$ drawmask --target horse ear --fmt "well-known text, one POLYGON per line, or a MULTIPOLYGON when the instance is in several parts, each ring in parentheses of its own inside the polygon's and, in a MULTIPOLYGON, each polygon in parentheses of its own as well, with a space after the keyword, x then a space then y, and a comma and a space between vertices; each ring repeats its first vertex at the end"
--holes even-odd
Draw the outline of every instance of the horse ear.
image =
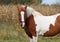
POLYGON ((18 12, 19 11, 21 11, 21 9, 20 5, 17 5, 18 12))

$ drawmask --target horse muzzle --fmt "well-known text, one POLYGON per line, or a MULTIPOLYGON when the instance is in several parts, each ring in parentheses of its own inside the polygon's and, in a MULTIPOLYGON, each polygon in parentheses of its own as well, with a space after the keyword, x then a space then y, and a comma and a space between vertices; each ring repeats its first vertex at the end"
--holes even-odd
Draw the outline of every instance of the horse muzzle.
POLYGON ((25 26, 25 22, 21 22, 21 27, 24 28, 25 26))

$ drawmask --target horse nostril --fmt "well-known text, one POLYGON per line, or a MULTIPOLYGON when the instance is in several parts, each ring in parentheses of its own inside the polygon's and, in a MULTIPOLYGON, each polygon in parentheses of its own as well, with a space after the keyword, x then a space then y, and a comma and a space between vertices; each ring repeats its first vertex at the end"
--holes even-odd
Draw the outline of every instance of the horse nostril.
POLYGON ((20 23, 21 27, 23 27, 23 25, 24 24, 20 23))
POLYGON ((25 25, 24 21, 22 24, 21 22, 21 27, 24 27, 25 25))

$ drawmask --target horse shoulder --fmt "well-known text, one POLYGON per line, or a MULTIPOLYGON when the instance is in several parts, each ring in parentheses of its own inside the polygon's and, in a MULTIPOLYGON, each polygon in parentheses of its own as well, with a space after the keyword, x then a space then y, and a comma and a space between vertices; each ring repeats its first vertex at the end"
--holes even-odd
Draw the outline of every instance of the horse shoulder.
POLYGON ((28 35, 35 36, 36 36, 36 26, 35 28, 36 25, 35 24, 33 15, 29 16, 29 17, 27 21, 27 26, 26 24, 27 28, 25 29, 28 31, 26 31, 28 35), (29 35, 29 33, 30 33, 30 34, 29 35))

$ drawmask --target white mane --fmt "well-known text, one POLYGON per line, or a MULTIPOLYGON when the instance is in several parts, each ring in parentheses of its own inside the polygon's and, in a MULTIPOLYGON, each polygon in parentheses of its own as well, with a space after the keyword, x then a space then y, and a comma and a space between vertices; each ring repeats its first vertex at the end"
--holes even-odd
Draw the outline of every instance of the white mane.
POLYGON ((28 6, 26 10, 27 12, 27 17, 29 17, 31 15, 41 15, 41 16, 43 15, 32 8, 28 6))

